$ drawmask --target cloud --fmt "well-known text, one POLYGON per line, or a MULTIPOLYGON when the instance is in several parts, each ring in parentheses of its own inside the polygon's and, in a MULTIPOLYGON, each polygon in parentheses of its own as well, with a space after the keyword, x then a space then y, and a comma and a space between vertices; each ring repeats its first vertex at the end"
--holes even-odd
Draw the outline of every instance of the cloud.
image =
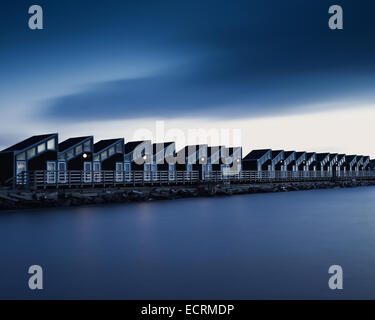
MULTIPOLYGON (((306 112, 318 105, 336 105, 340 102, 352 103, 373 98, 373 77, 375 69, 375 47, 368 43, 367 35, 374 31, 374 26, 364 18, 367 14, 345 0, 345 27, 343 32, 334 32, 328 28, 328 9, 326 1, 303 2, 294 0, 287 3, 278 1, 262 2, 239 1, 235 3, 209 0, 205 3, 174 1, 126 9, 126 23, 122 24, 118 21, 117 29, 111 29, 106 14, 102 15, 106 25, 108 41, 99 33, 96 39, 98 48, 120 36, 127 41, 125 51, 118 47, 117 55, 124 51, 125 59, 129 48, 137 48, 150 66, 155 61, 165 61, 172 56, 179 57, 182 62, 177 68, 174 62, 164 70, 151 76, 102 82, 98 80, 94 85, 74 93, 69 93, 49 100, 44 115, 49 118, 77 121, 107 119, 157 117, 182 117, 186 116, 225 117, 259 116, 306 112)), ((95 63, 111 65, 112 57, 103 51, 101 58, 95 63)), ((127 64, 133 64, 130 55, 127 64)))
POLYGON ((304 76, 284 77, 282 75, 270 77, 258 77, 245 74, 241 76, 238 72, 218 75, 209 72, 203 68, 197 68, 194 72, 186 73, 178 72, 134 79, 127 79, 98 83, 85 90, 78 93, 58 97, 49 101, 47 110, 43 110, 45 117, 75 121, 95 120, 104 119, 124 119, 154 117, 170 117, 199 116, 213 118, 222 118, 226 117, 237 118, 244 116, 262 116, 272 114, 300 113, 320 104, 326 105, 334 101, 336 106, 340 106, 339 102, 343 102, 342 107, 344 107, 344 101, 353 103, 361 101, 366 97, 371 98, 370 90, 372 86, 365 75, 338 79, 334 75, 304 76))

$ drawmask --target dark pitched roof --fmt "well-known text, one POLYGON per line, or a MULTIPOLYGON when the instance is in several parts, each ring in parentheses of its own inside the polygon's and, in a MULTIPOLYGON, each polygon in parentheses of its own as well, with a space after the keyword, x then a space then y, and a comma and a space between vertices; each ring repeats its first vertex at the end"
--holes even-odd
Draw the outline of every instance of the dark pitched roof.
POLYGON ((322 161, 330 154, 328 153, 317 153, 316 156, 317 161, 322 161))
POLYGON ((207 156, 207 153, 202 154, 203 151, 201 150, 207 150, 208 152, 208 146, 204 144, 200 145, 192 145, 186 146, 177 152, 177 155, 181 157, 189 157, 193 155, 195 155, 196 160, 197 159, 202 155, 207 156))
POLYGON ((339 155, 336 153, 332 154, 330 154, 329 159, 332 160, 339 155))
POLYGON ((142 141, 135 141, 129 142, 125 144, 125 153, 127 154, 133 151, 140 145, 144 143, 149 142, 151 145, 151 141, 149 140, 144 140, 142 141))
POLYGON ((273 150, 272 153, 272 159, 276 157, 285 150, 273 150))
POLYGON ((295 159, 296 157, 296 152, 294 151, 287 151, 285 152, 284 153, 284 159, 286 160, 291 156, 294 154, 295 154, 295 159))
POLYGON ((286 151, 284 152, 285 158, 286 158, 293 154, 294 153, 296 152, 294 151, 286 151))
POLYGON ((20 151, 26 149, 31 146, 43 141, 56 135, 58 134, 56 133, 52 133, 54 134, 49 134, 39 135, 33 136, 3 150, 1 151, 3 152, 20 151))
POLYGON ((165 142, 163 143, 155 143, 152 145, 153 149, 153 153, 155 154, 160 151, 166 149, 167 147, 173 143, 174 142, 165 142))
POLYGON ((116 143, 123 141, 123 138, 116 138, 118 139, 113 139, 101 140, 98 142, 94 144, 94 153, 95 153, 99 152, 108 147, 116 143))
POLYGON ((298 159, 305 154, 307 153, 305 152, 296 152, 296 159, 298 159))
POLYGON ((346 162, 350 163, 351 162, 358 156, 354 155, 349 155, 347 156, 346 157, 346 162))
POLYGON ((315 155, 317 154, 314 152, 310 152, 312 153, 306 153, 306 160, 308 160, 315 155))
POLYGON ((266 153, 270 151, 270 149, 257 149, 259 150, 254 150, 250 152, 250 153, 245 156, 244 160, 257 160, 264 156, 266 153))
POLYGON ((86 140, 90 138, 92 139, 94 137, 90 136, 85 136, 81 137, 78 137, 70 138, 60 143, 59 144, 59 151, 62 152, 86 140))

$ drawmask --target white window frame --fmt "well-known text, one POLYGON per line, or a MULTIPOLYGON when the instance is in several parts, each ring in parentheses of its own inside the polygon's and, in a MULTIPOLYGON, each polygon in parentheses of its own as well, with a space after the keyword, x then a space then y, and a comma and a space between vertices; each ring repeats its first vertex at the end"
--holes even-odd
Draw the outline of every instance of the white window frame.
POLYGON ((47 161, 46 164, 46 169, 47 173, 46 178, 46 183, 49 184, 55 184, 56 182, 56 161, 47 161))

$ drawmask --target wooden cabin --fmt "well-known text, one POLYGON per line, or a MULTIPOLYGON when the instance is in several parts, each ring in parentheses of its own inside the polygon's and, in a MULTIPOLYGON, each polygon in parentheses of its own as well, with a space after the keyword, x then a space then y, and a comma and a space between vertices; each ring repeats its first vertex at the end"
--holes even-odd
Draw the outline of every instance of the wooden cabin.
POLYGON ((284 162, 284 150, 273 150, 272 153, 271 167, 269 167, 269 171, 281 171, 283 170, 284 162))
MULTIPOLYGON (((175 180, 176 176, 176 166, 177 156, 175 146, 175 142, 166 142, 164 143, 154 143, 152 146, 152 152, 153 158, 152 162, 155 166, 157 172, 162 171, 168 171, 168 180, 175 180)), ((152 171, 153 175, 155 173, 153 169, 152 171)))
POLYGON ((337 175, 340 176, 342 172, 346 172, 346 155, 344 154, 338 154, 337 157, 337 168, 336 166, 337 175))
POLYGON ((326 166, 325 170, 333 173, 333 175, 336 175, 337 171, 338 161, 338 154, 336 153, 332 154, 329 154, 329 160, 326 166))
POLYGON ((314 152, 310 152, 312 153, 306 153, 306 156, 305 171, 316 171, 317 163, 316 153, 314 152))
POLYGON ((212 146, 207 148, 207 174, 210 175, 213 171, 220 172, 222 171, 223 165, 227 165, 226 161, 227 161, 225 156, 226 152, 224 146, 212 146))
POLYGON ((93 164, 94 182, 101 182, 103 177, 101 173, 103 171, 114 171, 115 173, 114 178, 116 182, 122 182, 124 177, 124 138, 113 139, 101 140, 94 144, 93 164))
POLYGON ((367 169, 370 171, 374 171, 375 169, 375 161, 374 159, 370 159, 367 169))
POLYGON ((305 170, 306 160, 306 152, 296 152, 296 156, 295 167, 296 171, 303 171, 305 170))
POLYGON ((124 161, 125 163, 125 171, 151 171, 152 157, 152 144, 150 140, 146 140, 142 141, 134 141, 126 143, 124 147, 125 153, 124 161))
POLYGON ((124 157, 124 166, 125 178, 128 182, 131 178, 131 172, 137 172, 142 173, 146 181, 149 181, 151 178, 151 169, 156 172, 157 171, 156 166, 152 162, 152 145, 151 140, 144 140, 142 141, 134 141, 126 143, 124 147, 125 156, 124 157))
POLYGON ((82 137, 76 137, 68 139, 64 141, 59 144, 58 163, 58 179, 60 183, 67 183, 67 176, 66 171, 84 171, 84 178, 85 182, 91 182, 91 178, 93 155, 93 136, 84 136, 82 137))
POLYGON ((257 171, 268 170, 268 166, 271 165, 272 154, 272 150, 270 149, 257 149, 259 150, 254 150, 249 153, 243 158, 242 162, 242 166, 243 170, 253 170, 257 171))
POLYGON ((364 156, 363 159, 363 165, 362 170, 367 170, 370 160, 370 157, 368 156, 364 156))
POLYGON ((229 159, 230 165, 230 172, 228 172, 232 175, 237 175, 241 173, 242 167, 242 147, 228 147, 230 148, 225 148, 227 149, 229 154, 228 154, 230 161, 229 159))
POLYGON ((317 170, 322 171, 328 171, 330 155, 329 153, 318 153, 316 154, 317 170))
POLYGON ((184 148, 177 152, 177 156, 176 171, 185 171, 188 175, 194 171, 199 171, 199 179, 205 180, 206 176, 207 169, 208 145, 202 144, 204 145, 193 145, 185 146, 184 148))
POLYGON ((356 169, 357 159, 357 155, 349 155, 347 156, 346 157, 346 171, 355 171, 356 169))
POLYGON ((52 134, 48 134, 33 136, 5 149, 0 152, 0 180, 1 184, 15 183, 16 184, 26 184, 27 182, 26 172, 38 170, 51 171, 51 173, 46 175, 47 183, 55 183, 56 179, 57 153, 58 137, 57 133, 52 134))
POLYGON ((357 158, 356 171, 358 171, 362 170, 363 166, 363 157, 362 155, 358 155, 357 158))
POLYGON ((297 171, 296 166, 296 152, 294 151, 285 151, 284 154, 284 162, 283 166, 282 171, 297 171))

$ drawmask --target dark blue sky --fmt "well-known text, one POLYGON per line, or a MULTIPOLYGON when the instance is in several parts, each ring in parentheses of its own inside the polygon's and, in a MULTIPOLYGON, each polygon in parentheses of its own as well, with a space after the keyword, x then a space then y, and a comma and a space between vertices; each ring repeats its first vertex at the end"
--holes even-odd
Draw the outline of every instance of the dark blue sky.
POLYGON ((372 17, 375 12, 374 1, 275 0, 267 1, 113 1, 18 1, 2 1, 2 18, 0 22, 1 63, 0 86, 4 109, 17 104, 17 99, 28 97, 22 104, 26 107, 29 101, 35 116, 56 119, 78 120, 83 115, 89 120, 104 119, 133 118, 148 116, 176 117, 191 116, 240 117, 248 115, 270 115, 311 111, 316 105, 341 101, 371 101, 374 95, 375 47, 375 26, 372 17), (27 28, 28 8, 32 4, 40 4, 44 10, 44 31, 32 31, 27 28), (328 7, 333 4, 342 5, 344 12, 344 31, 331 31, 328 27, 328 7))

